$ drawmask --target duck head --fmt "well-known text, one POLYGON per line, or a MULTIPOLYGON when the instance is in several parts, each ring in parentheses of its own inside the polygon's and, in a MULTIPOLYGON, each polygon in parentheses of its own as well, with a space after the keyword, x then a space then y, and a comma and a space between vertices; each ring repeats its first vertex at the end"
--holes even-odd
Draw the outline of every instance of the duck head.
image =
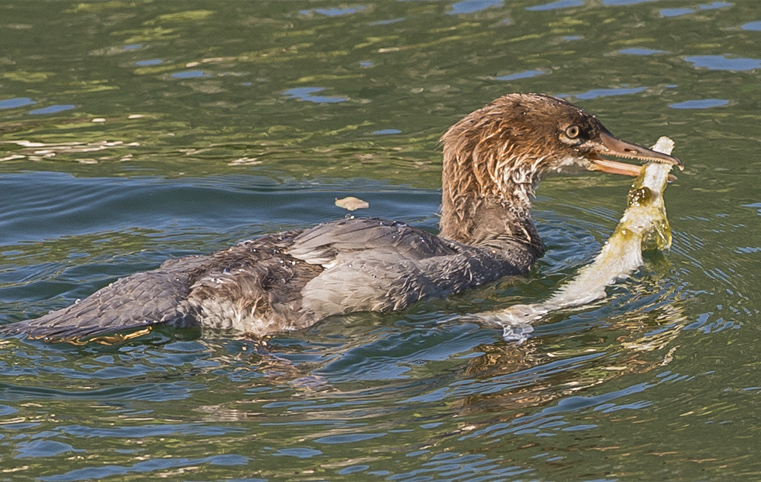
POLYGON ((548 173, 581 169, 636 176, 641 171, 639 166, 607 159, 601 156, 614 156, 648 162, 663 162, 683 168, 678 158, 621 140, 612 134, 592 115, 565 100, 541 94, 509 94, 470 114, 451 127, 442 137, 444 160, 441 235, 463 242, 473 242, 473 233, 482 213, 499 207, 519 218, 529 218, 530 199, 539 183, 548 173))

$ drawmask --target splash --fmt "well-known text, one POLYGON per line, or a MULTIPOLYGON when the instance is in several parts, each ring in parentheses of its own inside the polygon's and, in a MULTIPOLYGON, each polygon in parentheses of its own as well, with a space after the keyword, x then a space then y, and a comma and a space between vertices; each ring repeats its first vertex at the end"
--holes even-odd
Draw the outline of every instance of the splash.
MULTIPOLYGON (((605 288, 630 273, 643 264, 642 250, 665 250, 671 246, 671 232, 662 195, 665 189, 672 165, 654 162, 643 167, 628 194, 627 208, 614 232, 603 247, 594 262, 584 267, 572 281, 558 289, 547 301, 530 305, 523 304, 515 305, 503 310, 478 314, 477 317, 486 321, 500 323, 504 329, 503 337, 509 341, 523 341, 533 330, 531 324, 552 311, 584 305, 606 297, 605 288)), ((652 149, 667 154, 671 153, 674 143, 669 137, 661 137, 652 149)))

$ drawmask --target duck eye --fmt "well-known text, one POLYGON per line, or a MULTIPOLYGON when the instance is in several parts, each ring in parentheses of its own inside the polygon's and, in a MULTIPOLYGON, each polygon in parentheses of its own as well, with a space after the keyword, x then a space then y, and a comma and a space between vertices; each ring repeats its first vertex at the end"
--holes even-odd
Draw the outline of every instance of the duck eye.
POLYGON ((565 129, 565 133, 568 138, 573 139, 577 138, 580 134, 580 130, 579 126, 575 125, 571 125, 565 129))

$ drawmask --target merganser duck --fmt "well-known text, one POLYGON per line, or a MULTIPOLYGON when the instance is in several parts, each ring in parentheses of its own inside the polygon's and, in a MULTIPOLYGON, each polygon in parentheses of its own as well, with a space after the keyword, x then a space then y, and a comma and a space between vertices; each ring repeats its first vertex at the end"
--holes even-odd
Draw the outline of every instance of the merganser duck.
POLYGON ((77 342, 161 324, 179 327, 201 326, 216 329, 233 329, 255 337, 306 328, 327 317, 354 312, 402 310, 424 297, 442 297, 507 276, 526 273, 545 249, 530 215, 531 198, 544 175, 574 166, 609 173, 637 175, 640 167, 601 158, 601 154, 682 166, 680 159, 617 139, 594 116, 564 100, 542 94, 509 94, 466 116, 442 135, 443 153, 442 198, 440 236, 401 223, 377 218, 352 218, 260 237, 211 254, 167 260, 157 269, 122 278, 70 306, 35 319, 11 324, 1 330, 6 334, 21 333, 44 340, 77 342))

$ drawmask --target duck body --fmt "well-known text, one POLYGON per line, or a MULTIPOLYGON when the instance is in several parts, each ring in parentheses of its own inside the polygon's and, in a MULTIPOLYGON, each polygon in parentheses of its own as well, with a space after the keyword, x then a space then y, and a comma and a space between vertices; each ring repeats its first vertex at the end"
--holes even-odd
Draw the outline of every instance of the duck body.
POLYGON ((214 329, 231 329, 259 337, 307 327, 328 316, 361 311, 387 311, 400 310, 425 297, 442 297, 510 275, 525 273, 542 251, 528 252, 506 242, 499 250, 495 246, 476 247, 445 239, 402 223, 376 218, 350 218, 322 224, 308 230, 296 230, 260 237, 211 254, 166 260, 159 268, 120 279, 79 302, 36 319, 13 324, 4 328, 6 333, 23 333, 32 338, 43 338, 49 341, 81 340, 158 324, 182 327, 201 326, 214 329))
POLYGON ((510 94, 465 117, 443 135, 444 157, 440 236, 401 223, 377 218, 350 218, 322 224, 313 228, 266 235, 208 255, 170 259, 156 269, 122 278, 68 307, 35 319, 14 323, 0 329, 5 334, 21 333, 50 341, 78 341, 159 324, 181 327, 199 326, 217 329, 233 329, 258 337, 307 327, 329 316, 361 311, 398 311, 421 299, 432 296, 442 297, 507 276, 526 273, 545 250, 530 216, 530 199, 544 175, 573 165, 588 169, 636 175, 639 169, 597 157, 599 152, 681 165, 679 160, 615 138, 594 117, 566 101, 539 94, 510 94))

